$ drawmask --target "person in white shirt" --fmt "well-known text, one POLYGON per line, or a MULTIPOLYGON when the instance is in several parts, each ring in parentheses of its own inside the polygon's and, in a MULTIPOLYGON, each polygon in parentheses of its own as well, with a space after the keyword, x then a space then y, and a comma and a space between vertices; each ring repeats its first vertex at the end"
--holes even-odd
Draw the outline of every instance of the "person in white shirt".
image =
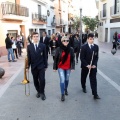
POLYGON ((17 42, 14 37, 11 37, 12 42, 13 42, 12 46, 13 50, 13 53, 15 54, 14 57, 15 55, 17 60, 18 59, 17 48, 16 44, 17 42))

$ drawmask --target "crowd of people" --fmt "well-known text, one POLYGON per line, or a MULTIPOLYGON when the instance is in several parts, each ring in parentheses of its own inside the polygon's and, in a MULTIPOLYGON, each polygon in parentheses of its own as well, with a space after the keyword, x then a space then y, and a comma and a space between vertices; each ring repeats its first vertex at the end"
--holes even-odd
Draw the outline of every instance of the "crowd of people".
POLYGON ((8 52, 8 61, 11 62, 15 62, 18 60, 15 60, 22 56, 22 49, 24 46, 24 42, 23 38, 19 35, 18 34, 16 38, 11 36, 9 35, 11 34, 6 34, 5 45, 6 43, 6 48, 8 52))
POLYGON ((83 39, 81 40, 78 33, 73 34, 69 34, 61 33, 52 34, 51 38, 48 37, 46 32, 43 32, 42 37, 39 38, 39 34, 37 32, 33 32, 33 33, 30 38, 29 36, 28 38, 29 44, 27 48, 28 62, 28 66, 26 70, 28 73, 30 66, 31 68, 31 72, 33 76, 34 85, 37 92, 36 96, 37 98, 41 97, 42 101, 46 99, 45 90, 45 71, 47 70, 48 66, 48 55, 50 52, 53 57, 53 71, 55 72, 58 70, 60 81, 61 97, 61 101, 65 101, 65 94, 67 97, 68 93, 68 89, 70 73, 75 70, 75 62, 78 63, 79 52, 80 53, 81 67, 81 86, 84 93, 87 93, 86 84, 86 80, 88 73, 89 75, 91 88, 94 99, 100 99, 97 92, 97 77, 96 79, 97 67, 99 49, 98 45, 94 44, 94 35, 90 34, 82 36, 83 39), (76 55, 76 59, 75 61, 75 57, 76 55))

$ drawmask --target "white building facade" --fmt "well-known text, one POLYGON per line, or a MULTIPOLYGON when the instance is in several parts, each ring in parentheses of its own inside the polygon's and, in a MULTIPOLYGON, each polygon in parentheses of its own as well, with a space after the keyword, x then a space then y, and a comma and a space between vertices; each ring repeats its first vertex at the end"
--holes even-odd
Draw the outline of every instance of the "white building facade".
POLYGON ((48 35, 49 36, 50 36, 54 33, 56 33, 55 26, 56 28, 56 18, 54 10, 55 10, 54 3, 55 0, 47 0, 47 12, 46 10, 47 14, 47 26, 46 31, 48 35))
POLYGON ((120 0, 96 0, 96 4, 98 9, 98 16, 99 20, 98 31, 98 37, 99 41, 106 42, 112 42, 114 33, 116 32, 120 33, 120 0))
POLYGON ((42 1, 44 0, 30 0, 28 1, 30 2, 26 3, 27 4, 29 3, 29 20, 27 24, 27 28, 26 26, 27 30, 25 31, 29 32, 26 34, 28 35, 32 34, 33 31, 35 31, 39 33, 40 35, 41 36, 42 36, 42 32, 45 31, 46 31, 47 21, 47 4, 46 0, 42 1))

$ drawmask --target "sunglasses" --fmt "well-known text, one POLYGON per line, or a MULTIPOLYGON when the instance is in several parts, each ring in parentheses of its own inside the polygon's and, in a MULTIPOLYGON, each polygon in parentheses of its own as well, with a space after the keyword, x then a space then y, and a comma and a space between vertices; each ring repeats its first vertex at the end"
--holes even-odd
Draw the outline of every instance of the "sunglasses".
POLYGON ((61 42, 69 42, 69 40, 64 40, 61 42))

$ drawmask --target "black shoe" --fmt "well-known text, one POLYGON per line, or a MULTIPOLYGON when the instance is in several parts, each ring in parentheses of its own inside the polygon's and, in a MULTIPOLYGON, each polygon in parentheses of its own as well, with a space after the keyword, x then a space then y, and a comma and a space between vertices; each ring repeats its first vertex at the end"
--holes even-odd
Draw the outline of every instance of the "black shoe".
POLYGON ((11 60, 10 60, 7 62, 11 62, 11 60))
POLYGON ((87 91, 85 87, 83 90, 84 93, 87 93, 87 91))
POLYGON ((98 95, 94 95, 94 99, 101 99, 98 95))
POLYGON ((44 100, 46 99, 46 97, 44 93, 42 94, 41 95, 41 99, 44 100))
POLYGON ((66 88, 65 91, 65 95, 68 95, 68 92, 66 88))
POLYGON ((13 60, 12 62, 17 62, 17 60, 13 60))
POLYGON ((65 95, 63 93, 61 96, 61 101, 65 101, 65 95))
POLYGON ((36 96, 38 98, 40 98, 40 93, 37 93, 36 96))

